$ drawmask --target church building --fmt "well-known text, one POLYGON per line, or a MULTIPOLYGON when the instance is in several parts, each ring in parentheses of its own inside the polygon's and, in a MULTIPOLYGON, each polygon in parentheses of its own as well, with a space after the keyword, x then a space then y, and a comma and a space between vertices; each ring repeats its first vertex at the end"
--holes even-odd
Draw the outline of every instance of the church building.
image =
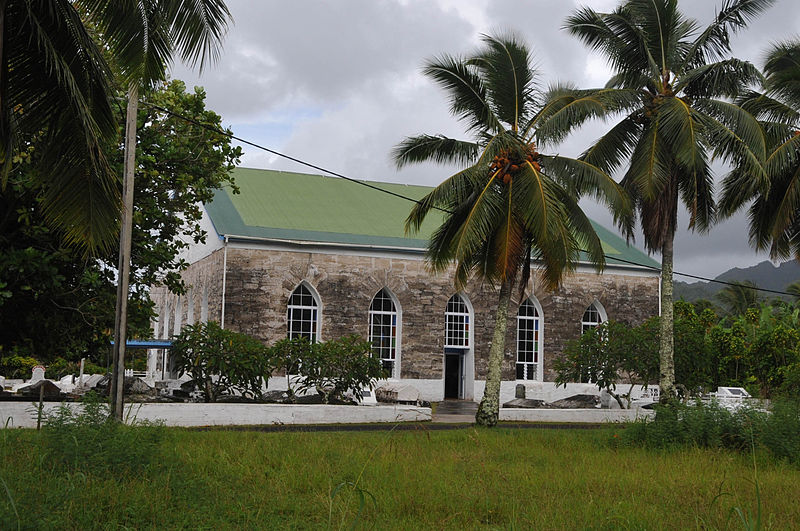
MULTIPOLYGON (((451 397, 479 401, 483 391, 497 299, 496 288, 475 279, 461 292, 454 289, 452 274, 433 275, 425 266, 427 238, 442 220, 431 212, 418 235, 404 235, 404 222, 413 205, 401 196, 420 199, 430 191, 429 187, 373 182, 367 187, 339 178, 297 173, 240 168, 233 171, 240 194, 223 189, 204 208, 203 227, 209 235, 205 244, 193 245, 185 257, 191 266, 182 274, 189 288, 185 296, 176 296, 157 286, 150 290, 159 316, 154 323, 155 338, 167 338, 178 333, 183 325, 206 320, 219 321, 224 328, 242 332, 271 344, 283 338, 302 336, 318 342, 355 333, 371 341, 393 383, 411 385, 419 391, 421 399, 433 401, 451 397)), ((560 356, 566 342, 607 319, 637 324, 659 312, 659 264, 612 232, 594 224, 608 258, 602 275, 587 263, 581 263, 556 292, 548 291, 531 280, 522 298, 516 289, 511 305, 503 372, 502 399, 512 398, 516 384, 525 383, 532 399, 554 388, 553 360, 560 356)), ((152 355, 147 366, 152 375, 165 373, 165 355, 152 355)), ((274 379, 276 389, 284 379, 274 379)))

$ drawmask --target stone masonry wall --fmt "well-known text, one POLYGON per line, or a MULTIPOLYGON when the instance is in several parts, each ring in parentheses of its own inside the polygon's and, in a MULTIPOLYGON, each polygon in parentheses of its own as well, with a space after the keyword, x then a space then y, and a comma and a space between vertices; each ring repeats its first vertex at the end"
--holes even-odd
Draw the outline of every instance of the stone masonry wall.
MULTIPOLYGON (((455 292, 450 275, 433 276, 425 267, 424 260, 233 248, 228 247, 225 326, 250 335, 270 344, 287 336, 286 305, 293 290, 304 280, 316 290, 322 302, 320 339, 325 340, 352 334, 368 337, 368 312, 372 297, 385 286, 398 298, 401 312, 401 378, 443 378, 444 314, 447 301, 455 292)), ((583 312, 595 299, 602 305, 610 319, 636 324, 658 313, 658 278, 620 272, 602 274, 576 273, 567 277, 559 291, 547 292, 537 286, 532 290, 543 309, 544 381, 553 381, 552 360, 561 353, 566 340, 579 337, 583 312)), ((492 336, 493 315, 497 306, 497 292, 488 285, 473 282, 463 291, 474 309, 475 380, 485 379, 488 353, 492 336)), ((222 254, 220 250, 192 265, 184 274, 194 300, 194 320, 199 321, 202 291, 208 289, 208 319, 220 320, 222 286, 222 254)), ((503 376, 507 381, 515 378, 516 344, 516 310, 518 303, 515 299, 510 312, 503 376)), ((153 294, 157 311, 166 308, 171 314, 170 331, 173 327, 175 297, 155 288, 153 294)), ((187 295, 180 300, 182 321, 187 322, 189 304, 187 295)))

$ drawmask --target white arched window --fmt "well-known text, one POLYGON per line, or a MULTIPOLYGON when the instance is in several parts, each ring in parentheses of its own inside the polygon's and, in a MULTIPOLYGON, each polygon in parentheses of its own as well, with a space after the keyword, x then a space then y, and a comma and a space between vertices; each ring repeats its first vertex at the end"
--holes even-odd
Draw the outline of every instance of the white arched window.
POLYGON ((319 315, 319 300, 305 284, 300 284, 294 291, 290 297, 287 309, 287 338, 292 339, 300 337, 304 337, 312 343, 318 341, 319 315))
POLYGON ((606 320, 605 312, 602 306, 599 302, 595 301, 585 310, 581 323, 581 333, 586 332, 589 328, 594 328, 606 320))
POLYGON ((470 331, 470 321, 469 310, 466 304, 460 295, 456 294, 450 298, 447 304, 445 316, 446 334, 445 347, 467 348, 471 345, 469 343, 470 331))
POLYGON ((520 305, 517 316, 517 350, 516 379, 521 380, 537 380, 542 346, 542 320, 536 304, 529 297, 520 305))
POLYGON ((398 377, 399 343, 399 333, 400 321, 397 306, 388 290, 382 289, 375 295, 370 306, 369 312, 370 328, 369 337, 374 355, 380 359, 384 369, 388 372, 390 378, 398 377))

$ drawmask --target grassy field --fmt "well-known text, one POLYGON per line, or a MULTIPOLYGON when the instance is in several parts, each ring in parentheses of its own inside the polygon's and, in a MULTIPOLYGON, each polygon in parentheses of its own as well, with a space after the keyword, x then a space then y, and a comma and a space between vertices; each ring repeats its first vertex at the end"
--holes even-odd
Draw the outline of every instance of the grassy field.
POLYGON ((714 529, 744 528, 736 508, 755 519, 760 505, 762 528, 787 529, 800 527, 799 469, 757 456, 757 472, 751 455, 695 449, 658 451, 618 447, 616 430, 472 429, 433 432, 422 427, 416 431, 390 432, 274 433, 165 429, 153 462, 121 474, 104 474, 74 465, 58 464, 43 452, 39 433, 21 430, 0 432, 0 529, 317 529, 334 528, 401 529, 714 529), (756 496, 755 474, 761 495, 756 496))

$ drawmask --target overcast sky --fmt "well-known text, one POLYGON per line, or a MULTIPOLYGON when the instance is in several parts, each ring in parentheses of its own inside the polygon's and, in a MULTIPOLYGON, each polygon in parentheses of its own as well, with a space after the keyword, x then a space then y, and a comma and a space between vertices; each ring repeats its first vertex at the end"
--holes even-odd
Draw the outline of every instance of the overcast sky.
MULTIPOLYGON (((467 54, 476 48, 480 34, 509 29, 521 36, 533 50, 535 63, 542 71, 541 82, 570 81, 582 87, 602 86, 610 75, 603 59, 589 54, 579 41, 560 29, 565 19, 579 4, 603 11, 612 10, 617 1, 525 0, 267 0, 261 1, 227 0, 234 17, 220 61, 199 75, 177 64, 172 76, 206 88, 207 107, 219 113, 236 135, 355 178, 435 186, 453 172, 440 166, 410 166, 398 172, 390 161, 390 151, 403 137, 427 132, 466 138, 459 123, 448 113, 448 104, 441 90, 419 73, 424 60, 441 53, 467 54)), ((684 214, 675 247, 675 271, 712 277, 732 267, 745 267, 766 259, 748 247, 746 216, 741 214, 714 227, 708 235, 688 233, 684 214)), ((733 40, 734 55, 762 66, 763 53, 771 42, 800 35, 800 0, 778 0, 773 8, 733 40)), ((311 170, 245 145, 242 166, 307 172, 311 170)), ((608 128, 602 123, 591 123, 574 134, 556 150, 562 154, 576 156, 608 128)), ((682 0, 683 12, 707 25, 721 1, 682 0)), ((584 202, 588 215, 607 227, 613 226, 609 215, 600 205, 584 202)))

